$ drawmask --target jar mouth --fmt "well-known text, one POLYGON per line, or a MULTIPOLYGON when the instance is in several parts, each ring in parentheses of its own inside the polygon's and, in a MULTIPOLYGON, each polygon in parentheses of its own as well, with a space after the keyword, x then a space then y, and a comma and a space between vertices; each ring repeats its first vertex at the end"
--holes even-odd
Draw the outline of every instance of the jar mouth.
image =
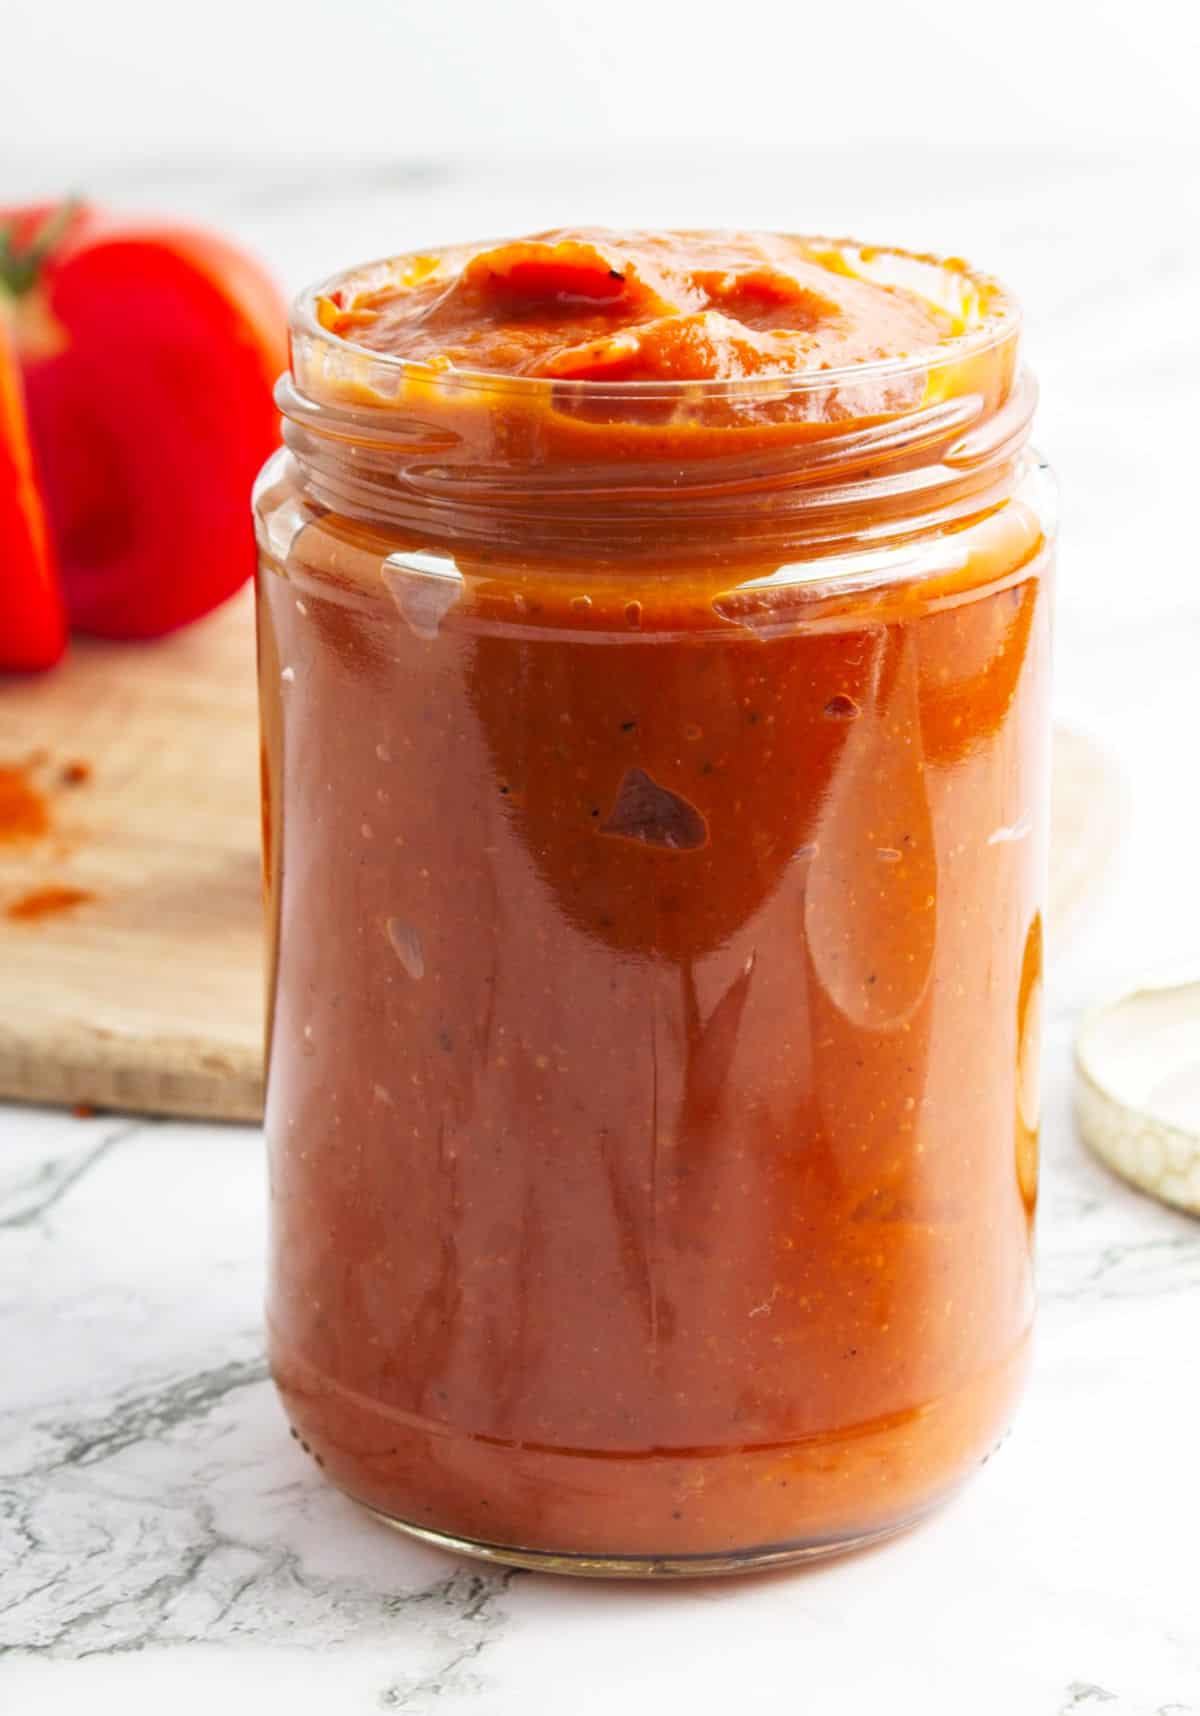
MULTIPOLYGON (((486 548, 536 561, 573 558, 664 565, 701 554, 774 565, 798 554, 823 554, 849 539, 876 542, 947 527, 1001 503, 1012 488, 1037 393, 1018 365, 1020 312, 1003 286, 959 261, 835 240, 803 240, 830 247, 829 269, 843 266, 885 288, 921 292, 949 313, 943 343, 903 355, 824 369, 698 381, 606 380, 454 369, 358 344, 321 324, 319 304, 332 290, 385 287, 398 270, 439 265, 417 253, 349 270, 301 295, 292 322, 292 367, 276 390, 287 444, 312 499, 328 510, 440 552, 486 548)), ((468 247, 441 252, 451 270, 468 247)))
MULTIPOLYGON (((330 330, 320 321, 319 304, 336 291, 373 289, 404 280, 405 270, 426 255, 417 249, 350 268, 305 289, 294 301, 291 314, 293 374, 300 390, 316 401, 363 406, 394 404, 409 395, 502 396, 513 401, 552 398, 581 406, 658 401, 692 405, 707 402, 743 406, 792 402, 798 417, 812 417, 804 402, 899 386, 924 377, 924 393, 952 391, 955 370, 1018 342, 1022 311, 1012 294, 994 277, 972 268, 961 259, 861 243, 850 238, 806 237, 805 242, 827 253, 833 265, 863 281, 916 293, 950 316, 954 331, 943 340, 906 354, 834 366, 720 379, 639 379, 635 380, 569 379, 440 365, 373 348, 330 330)), ((477 250, 501 241, 485 240, 474 244, 440 247, 436 255, 448 271, 477 250)))

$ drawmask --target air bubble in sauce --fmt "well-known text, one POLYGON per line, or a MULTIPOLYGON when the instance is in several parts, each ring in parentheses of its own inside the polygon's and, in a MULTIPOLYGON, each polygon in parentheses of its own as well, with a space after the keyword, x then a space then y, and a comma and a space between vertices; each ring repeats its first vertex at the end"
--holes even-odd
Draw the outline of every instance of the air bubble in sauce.
POLYGON ((707 825, 699 811, 684 798, 656 782, 641 768, 630 768, 622 779, 612 811, 599 829, 602 834, 627 838, 647 844, 679 850, 693 849, 704 846, 708 837, 707 825))
POLYGON ((420 937, 416 929, 398 917, 389 917, 385 926, 388 939, 406 973, 416 981, 424 977, 425 966, 420 937))
POLYGON ((825 718, 833 720, 853 720, 861 714, 860 706, 855 699, 844 693, 838 693, 829 699, 823 710, 825 718))

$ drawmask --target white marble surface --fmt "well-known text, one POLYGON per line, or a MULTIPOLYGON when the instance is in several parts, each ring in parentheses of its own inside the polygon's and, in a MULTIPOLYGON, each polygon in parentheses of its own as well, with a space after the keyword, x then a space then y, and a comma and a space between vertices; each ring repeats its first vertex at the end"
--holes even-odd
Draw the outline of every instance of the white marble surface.
MULTIPOLYGON (((1091 1716, 1200 1716, 1200 1225, 1131 1193, 1086 1157, 1069 1120, 1070 1044, 1080 1008, 1099 993, 1161 967, 1200 970, 1196 737, 1200 715, 1200 591, 1194 469, 1200 362, 1194 319, 1200 284, 1194 164, 992 151, 972 158, 936 151, 779 161, 410 169, 381 164, 352 187, 305 165, 201 174, 130 161, 100 177, 98 192, 225 222, 274 260, 294 285, 343 261, 425 239, 534 227, 565 218, 735 220, 835 228, 961 250, 1003 271, 1024 295, 1044 398, 1039 439, 1058 469, 1065 495, 1059 638, 1059 713, 1105 743, 1127 776, 1131 823, 1102 895, 1053 964, 1047 1050, 1038 1357, 1016 1432, 959 1500, 923 1528, 885 1548, 809 1571, 651 1590, 490 1573, 400 1541, 328 1490, 287 1434, 260 1358, 264 1176, 256 1132, 0 1109, 0 1708, 17 1716, 276 1709, 302 1716, 386 1711, 511 1716, 805 1711, 818 1716, 1091 1716)), ((0 196, 29 178, 0 157, 0 196)))

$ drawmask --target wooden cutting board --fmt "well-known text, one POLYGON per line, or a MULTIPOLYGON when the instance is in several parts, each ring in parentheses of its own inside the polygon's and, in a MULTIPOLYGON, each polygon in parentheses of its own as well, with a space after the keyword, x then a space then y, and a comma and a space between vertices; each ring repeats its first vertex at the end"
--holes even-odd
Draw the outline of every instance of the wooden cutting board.
POLYGON ((248 590, 213 616, 163 641, 122 645, 76 640, 63 667, 37 679, 0 678, 0 769, 19 769, 0 810, 23 782, 38 795, 46 814, 45 832, 24 839, 0 838, 0 1097, 228 1119, 257 1119, 261 1112, 262 1000, 257 721, 252 600, 248 590), (55 907, 52 889, 78 890, 90 897, 55 907))
MULTIPOLYGON (((257 1120, 262 1106, 262 1002, 257 743, 252 602, 248 591, 199 625, 154 644, 121 645, 77 641, 65 666, 41 679, 0 679, 0 1098, 234 1120, 257 1120), (13 839, 11 824, 24 815, 25 833, 13 839)), ((1055 803, 1050 920, 1060 939, 1094 885, 1115 843, 1121 817, 1120 786, 1103 755, 1075 734, 1059 732, 1055 741, 1055 803)))

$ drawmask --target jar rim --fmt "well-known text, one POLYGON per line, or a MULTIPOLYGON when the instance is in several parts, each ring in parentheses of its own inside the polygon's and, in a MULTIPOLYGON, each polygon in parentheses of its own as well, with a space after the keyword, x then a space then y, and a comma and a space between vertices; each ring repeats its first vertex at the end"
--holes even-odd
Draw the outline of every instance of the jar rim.
POLYGON ((536 398, 552 393, 556 398, 583 402, 720 401, 745 404, 832 393, 844 388, 932 376, 1019 339, 1023 316, 1017 299, 996 277, 976 269, 959 258, 821 235, 803 235, 805 242, 854 261, 859 278, 921 290, 913 281, 920 274, 931 302, 963 324, 944 340, 911 353, 823 368, 708 380, 625 380, 571 379, 444 366, 376 349, 331 331, 319 321, 319 301, 352 282, 367 285, 393 278, 402 265, 433 254, 452 259, 508 241, 499 239, 405 251, 338 271, 298 293, 291 306, 292 373, 300 381, 318 353, 365 405, 373 393, 382 404, 412 386, 451 393, 536 398))

